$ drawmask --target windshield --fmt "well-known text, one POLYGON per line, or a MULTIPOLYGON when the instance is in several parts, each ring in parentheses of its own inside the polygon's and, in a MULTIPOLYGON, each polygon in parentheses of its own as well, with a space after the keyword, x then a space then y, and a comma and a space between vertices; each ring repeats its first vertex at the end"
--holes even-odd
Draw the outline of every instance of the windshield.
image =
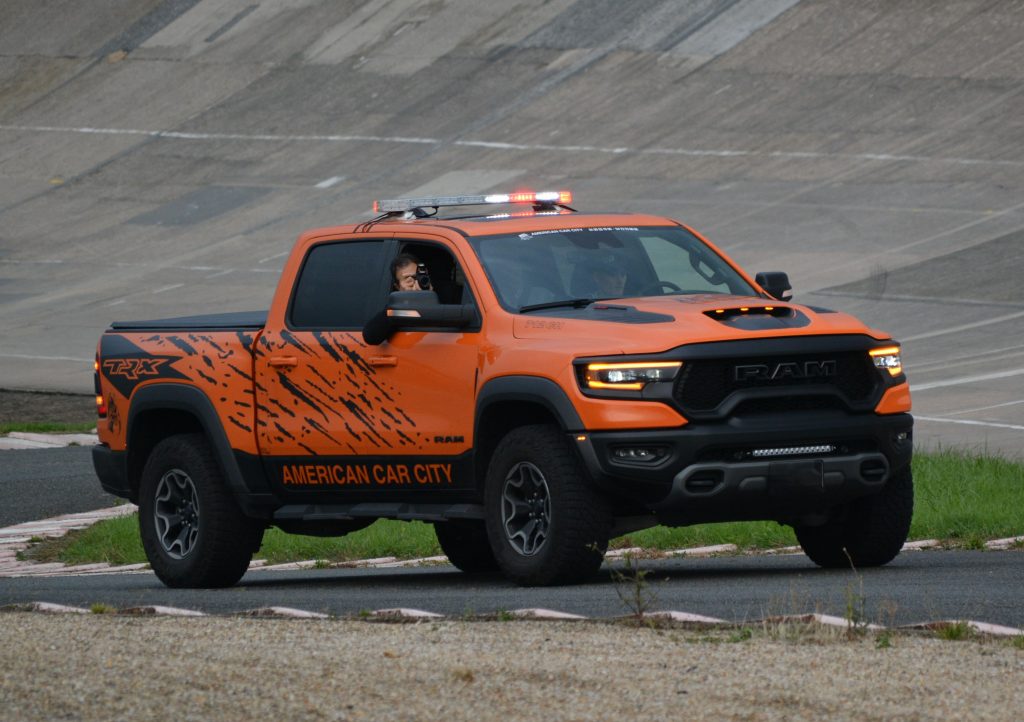
POLYGON ((680 294, 722 294, 752 296, 758 294, 729 264, 684 228, 674 227, 635 227, 577 228, 470 238, 503 306, 512 311, 526 311, 559 305, 582 306, 588 301, 628 297, 680 294))

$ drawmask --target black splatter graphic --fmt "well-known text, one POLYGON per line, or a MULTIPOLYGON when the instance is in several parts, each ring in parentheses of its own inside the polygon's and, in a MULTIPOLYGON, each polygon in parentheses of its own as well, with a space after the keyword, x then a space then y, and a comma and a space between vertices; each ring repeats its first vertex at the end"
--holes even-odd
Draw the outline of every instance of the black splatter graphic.
POLYGON ((279 381, 284 389, 319 413, 327 421, 327 414, 305 393, 291 382, 284 374, 278 373, 279 381))
POLYGON ((184 352, 189 355, 195 355, 198 353, 194 347, 179 337, 171 335, 167 337, 167 340, 184 352))
POLYGON ((252 433, 252 429, 248 426, 238 421, 229 415, 228 420, 229 422, 249 433, 252 433))

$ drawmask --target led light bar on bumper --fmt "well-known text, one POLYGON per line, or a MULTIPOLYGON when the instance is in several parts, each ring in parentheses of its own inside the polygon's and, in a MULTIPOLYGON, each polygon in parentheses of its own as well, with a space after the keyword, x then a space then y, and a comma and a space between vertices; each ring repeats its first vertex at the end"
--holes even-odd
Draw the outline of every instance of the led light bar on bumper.
POLYGON ((596 390, 610 390, 641 391, 648 383, 670 381, 676 377, 682 365, 681 361, 659 362, 588 363, 583 370, 581 382, 585 389, 596 390))
POLYGON ((892 377, 896 377, 903 373, 900 347, 894 345, 875 349, 868 351, 876 368, 887 370, 892 377))
POLYGON ((793 456, 830 454, 835 451, 837 447, 831 444, 786 447, 757 449, 751 452, 752 458, 769 458, 793 456))

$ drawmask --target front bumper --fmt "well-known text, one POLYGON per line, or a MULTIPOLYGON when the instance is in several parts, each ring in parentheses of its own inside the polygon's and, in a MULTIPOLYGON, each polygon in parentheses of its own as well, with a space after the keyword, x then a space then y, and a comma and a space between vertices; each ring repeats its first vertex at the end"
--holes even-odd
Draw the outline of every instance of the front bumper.
POLYGON ((771 520, 790 522, 821 512, 843 502, 880 491, 893 473, 911 463, 913 418, 908 414, 885 415, 818 412, 728 420, 720 423, 699 423, 672 430, 597 432, 573 438, 590 476, 598 486, 626 503, 632 513, 653 513, 661 523, 675 525, 722 521, 771 520), (753 451, 812 446, 834 447, 828 452, 782 454, 775 458, 754 458, 753 451), (661 454, 655 460, 644 462, 620 458, 615 453, 623 449, 649 449, 661 454))

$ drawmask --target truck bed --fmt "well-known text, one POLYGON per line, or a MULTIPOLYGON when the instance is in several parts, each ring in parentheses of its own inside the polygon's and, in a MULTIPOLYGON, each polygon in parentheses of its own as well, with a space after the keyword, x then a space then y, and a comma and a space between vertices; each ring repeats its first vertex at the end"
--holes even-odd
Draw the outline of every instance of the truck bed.
POLYGON ((263 311, 248 311, 188 316, 161 319, 113 322, 110 329, 126 331, 155 330, 191 330, 258 329, 265 327, 268 311, 263 311))

